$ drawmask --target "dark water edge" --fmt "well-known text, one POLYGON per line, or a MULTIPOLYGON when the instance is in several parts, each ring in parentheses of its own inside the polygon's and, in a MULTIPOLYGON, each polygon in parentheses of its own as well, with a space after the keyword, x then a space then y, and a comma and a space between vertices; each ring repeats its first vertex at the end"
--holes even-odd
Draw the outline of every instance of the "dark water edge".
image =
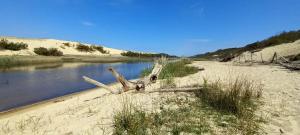
POLYGON ((3 71, 0 71, 0 111, 3 111, 22 106, 27 105, 54 98, 90 89, 95 88, 95 86, 91 84, 84 82, 82 76, 87 76, 104 83, 107 84, 115 82, 115 79, 112 75, 107 69, 108 67, 112 67, 122 74, 127 79, 134 79, 139 77, 141 71, 144 69, 152 66, 152 62, 133 62, 129 63, 108 63, 104 64, 94 63, 70 63, 50 64, 34 66, 18 67, 3 71))

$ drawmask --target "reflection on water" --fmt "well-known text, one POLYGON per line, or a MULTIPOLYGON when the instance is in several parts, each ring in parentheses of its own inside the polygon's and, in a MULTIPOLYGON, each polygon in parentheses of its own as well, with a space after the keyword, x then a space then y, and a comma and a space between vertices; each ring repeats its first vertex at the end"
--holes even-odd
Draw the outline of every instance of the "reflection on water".
POLYGON ((39 101, 48 99, 84 90, 96 87, 92 85, 83 81, 82 76, 85 75, 106 84, 110 83, 115 82, 115 79, 107 69, 108 67, 112 66, 126 78, 131 79, 137 78, 142 70, 152 65, 152 63, 146 62, 140 63, 120 63, 98 64, 75 63, 57 64, 49 64, 41 66, 35 66, 21 67, 15 68, 0 72, 0 111, 6 110, 12 108, 37 102, 39 101))

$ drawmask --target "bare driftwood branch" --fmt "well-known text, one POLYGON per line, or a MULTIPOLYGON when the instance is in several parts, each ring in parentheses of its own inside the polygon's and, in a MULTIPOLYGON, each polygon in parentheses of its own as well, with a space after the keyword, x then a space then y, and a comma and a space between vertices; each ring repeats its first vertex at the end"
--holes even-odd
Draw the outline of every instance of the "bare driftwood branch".
POLYGON ((300 65, 293 64, 289 63, 285 63, 278 61, 279 64, 284 67, 289 69, 296 70, 300 70, 300 65))
POLYGON ((277 53, 275 52, 272 58, 270 63, 273 63, 275 60, 275 58, 277 62, 277 53))
POLYGON ((176 88, 166 89, 162 89, 150 91, 148 93, 163 92, 193 92, 201 90, 203 87, 193 87, 187 88, 189 87, 185 87, 183 88, 176 88))
MULTIPOLYGON (((133 89, 138 91, 143 90, 145 90, 145 87, 150 84, 153 83, 155 83, 163 67, 163 64, 159 64, 159 62, 156 62, 154 67, 151 73, 147 76, 136 81, 137 82, 132 82, 127 80, 120 74, 114 69, 111 66, 108 70, 111 72, 118 82, 120 82, 123 87, 121 88, 124 90, 120 90, 116 91, 112 89, 106 85, 90 78, 83 76, 84 80, 89 83, 93 84, 97 86, 105 88, 105 89, 110 91, 112 93, 117 93, 126 92, 133 89)), ((164 63, 166 59, 164 58, 159 59, 161 60, 160 63, 164 63)))
POLYGON ((109 70, 117 80, 119 82, 120 82, 123 87, 124 92, 125 92, 131 89, 134 89, 134 87, 132 83, 131 83, 127 80, 115 70, 111 67, 107 70, 109 70))
POLYGON ((104 84, 90 78, 85 76, 83 76, 83 79, 87 82, 95 85, 99 87, 101 87, 109 91, 114 94, 119 93, 120 93, 120 90, 115 90, 104 84))

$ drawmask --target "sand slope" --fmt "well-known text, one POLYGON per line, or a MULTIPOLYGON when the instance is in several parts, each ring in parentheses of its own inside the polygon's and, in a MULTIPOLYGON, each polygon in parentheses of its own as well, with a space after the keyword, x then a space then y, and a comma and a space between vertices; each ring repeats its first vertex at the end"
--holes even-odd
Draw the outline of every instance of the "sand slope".
MULTIPOLYGON (((98 51, 90 52, 81 52, 77 50, 76 51, 76 46, 78 43, 79 42, 67 41, 51 39, 36 39, 9 37, 0 37, 0 39, 6 39, 10 42, 22 42, 28 44, 28 49, 26 50, 15 51, 5 50, 0 50, 0 55, 37 55, 33 52, 34 48, 42 47, 49 48, 56 48, 61 51, 62 51, 64 55, 108 55, 119 55, 123 52, 125 52, 123 50, 113 49, 114 48, 103 47, 105 51, 106 50, 109 51, 109 54, 102 54, 102 53, 98 51), (63 43, 69 43, 72 45, 69 47, 64 45, 63 43)), ((82 43, 82 44, 90 46, 92 44, 86 44, 82 43)))
MULTIPOLYGON (((269 61, 271 60, 273 55, 274 55, 274 52, 276 52, 281 56, 288 56, 293 55, 300 54, 300 40, 298 40, 292 43, 286 43, 270 47, 265 48, 258 52, 253 53, 252 58, 253 60, 257 62, 261 62, 262 61, 261 58, 262 57, 264 61, 269 61)), ((240 56, 240 60, 242 61, 247 60, 251 60, 251 53, 249 52, 245 52, 240 56)), ((238 57, 233 60, 235 61, 239 61, 239 59, 238 57)))
MULTIPOLYGON (((132 103, 141 105, 148 110, 156 110, 159 106, 159 102, 161 94, 155 93, 150 94, 144 93, 125 93, 117 95, 112 95, 100 88, 77 95, 73 95, 63 99, 58 99, 26 110, 4 115, 0 115, 0 134, 12 134, 16 135, 21 134, 87 134, 111 134, 112 128, 112 120, 114 112, 121 108, 121 104, 125 99, 129 99, 132 103), (26 125, 23 128, 22 123, 26 125)), ((193 66, 206 68, 205 70, 185 77, 175 79, 176 83, 179 87, 203 82, 203 77, 212 80, 221 79, 226 81, 228 78, 240 75, 244 75, 251 79, 261 82, 264 88, 262 99, 264 103, 260 110, 256 113, 264 118, 269 122, 263 125, 265 131, 269 134, 280 134, 280 129, 286 134, 295 135, 300 134, 300 74, 297 72, 293 72, 278 66, 261 65, 245 66, 235 66, 230 63, 224 63, 204 61, 202 62, 194 62, 193 66)), ((160 87, 159 82, 150 86, 146 91, 160 87)), ((114 85, 114 87, 120 87, 120 85, 114 85)), ((171 93, 162 96, 173 95, 171 93)))

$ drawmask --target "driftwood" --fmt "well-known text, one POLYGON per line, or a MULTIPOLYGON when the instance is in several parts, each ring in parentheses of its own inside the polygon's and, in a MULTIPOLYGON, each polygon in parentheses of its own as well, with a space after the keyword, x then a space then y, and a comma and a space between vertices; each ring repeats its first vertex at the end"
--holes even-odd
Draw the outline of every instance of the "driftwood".
POLYGON ((290 61, 283 57, 277 54, 277 52, 275 52, 271 60, 271 63, 275 62, 284 67, 289 69, 296 70, 300 70, 300 65, 298 64, 292 64, 290 61))
POLYGON ((133 83, 131 83, 127 80, 115 70, 111 67, 108 69, 111 73, 112 71, 113 76, 117 79, 117 81, 121 83, 123 87, 124 92, 129 91, 127 90, 133 89, 134 86, 131 84, 133 83))
MULTIPOLYGON (((126 92, 130 90, 138 90, 136 91, 145 90, 145 89, 146 86, 152 83, 155 83, 163 67, 163 64, 159 64, 159 62, 156 62, 154 67, 151 73, 147 76, 136 81, 137 82, 132 82, 127 80, 120 74, 114 69, 111 67, 108 69, 113 75, 120 84, 121 82, 122 88, 122 90, 117 90, 117 91, 112 89, 106 85, 102 83, 92 79, 85 76, 83 76, 83 79, 87 82, 93 84, 97 86, 102 87, 114 94, 117 93, 126 92)), ((165 59, 162 58, 160 63, 164 63, 165 59)))
POLYGON ((83 76, 83 78, 86 82, 96 85, 96 86, 101 87, 109 91, 114 94, 119 93, 121 92, 116 90, 115 90, 111 88, 104 84, 90 78, 85 76, 83 76))
POLYGON ((161 93, 170 92, 195 92, 200 90, 204 87, 195 87, 187 88, 189 87, 185 88, 186 87, 182 88, 178 88, 166 89, 162 89, 150 91, 147 93, 153 93, 157 92, 161 93))

